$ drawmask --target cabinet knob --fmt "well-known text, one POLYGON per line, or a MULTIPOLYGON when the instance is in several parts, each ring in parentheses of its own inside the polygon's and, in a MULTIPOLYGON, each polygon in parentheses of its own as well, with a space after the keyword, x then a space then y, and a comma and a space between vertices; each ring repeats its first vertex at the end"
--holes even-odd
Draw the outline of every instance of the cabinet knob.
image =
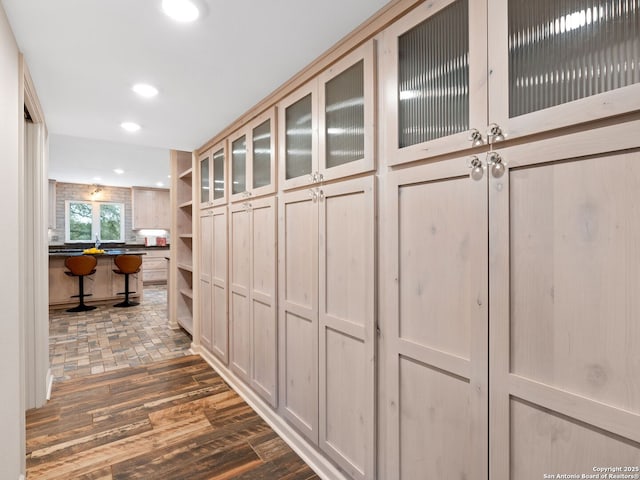
POLYGON ((487 132, 487 140, 489 144, 492 144, 501 141, 505 140, 504 134, 500 126, 495 123, 489 125, 487 132))
POLYGON ((501 156, 498 152, 487 152, 487 166, 491 166, 491 173, 494 178, 501 178, 504 174, 506 170, 506 164, 501 156))
POLYGON ((468 166, 471 170, 470 174, 470 178, 476 181, 482 180, 484 173, 484 169, 481 161, 476 155, 469 157, 468 162, 467 161, 468 166))
POLYGON ((468 139, 472 144, 473 147, 480 146, 484 144, 484 141, 481 132, 477 129, 474 128, 470 130, 469 134, 468 139))

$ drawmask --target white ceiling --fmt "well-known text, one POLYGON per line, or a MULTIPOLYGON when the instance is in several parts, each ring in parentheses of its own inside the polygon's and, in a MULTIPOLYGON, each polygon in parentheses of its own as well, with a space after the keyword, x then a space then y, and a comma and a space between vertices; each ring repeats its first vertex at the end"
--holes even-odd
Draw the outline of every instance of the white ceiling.
MULTIPOLYGON (((386 4, 388 0, 196 0, 205 9, 200 18, 191 24, 176 23, 162 13, 159 0, 1 0, 19 45, 24 54, 43 108, 52 139, 59 135, 166 149, 192 150, 200 146, 299 71, 386 4), (141 99, 131 91, 131 86, 139 81, 154 84, 161 92, 153 99, 141 99), (138 133, 127 133, 119 127, 122 121, 135 121, 143 127, 138 133)), ((60 160, 51 150, 52 173, 60 160)), ((89 162, 95 163, 91 158, 82 158, 81 167, 89 162)))

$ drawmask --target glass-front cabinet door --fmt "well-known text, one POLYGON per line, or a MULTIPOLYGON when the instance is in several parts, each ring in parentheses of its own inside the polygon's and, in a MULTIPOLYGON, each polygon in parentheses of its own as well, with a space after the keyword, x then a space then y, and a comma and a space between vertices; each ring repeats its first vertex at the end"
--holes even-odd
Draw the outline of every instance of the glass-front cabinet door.
POLYGON ((281 101, 278 108, 279 132, 280 184, 283 189, 293 188, 314 183, 313 173, 317 171, 317 146, 318 138, 317 119, 317 80, 316 78, 281 101))
POLYGON ((225 204, 227 200, 226 189, 226 180, 227 176, 226 172, 227 164, 226 159, 227 155, 226 150, 226 140, 215 145, 204 153, 200 155, 199 159, 200 197, 200 208, 207 208, 218 205, 225 204))
POLYGON ((211 205, 211 167, 212 159, 211 161, 212 150, 210 149, 199 156, 199 165, 200 191, 199 198, 201 208, 205 208, 211 205))
POLYGON ((371 40, 329 68, 320 75, 318 89, 319 105, 319 159, 320 163, 318 171, 319 180, 326 180, 355 174, 374 169, 375 125, 375 71, 374 67, 375 41, 371 40))
POLYGON ((248 194, 247 189, 247 134, 245 129, 237 133, 229 139, 231 166, 231 183, 230 188, 231 198, 232 202, 241 198, 246 198, 248 194))
POLYGON ((490 121, 497 124, 506 138, 532 134, 633 111, 640 109, 640 0, 576 0, 560 2, 556 0, 488 0, 492 18, 492 27, 489 31, 489 69, 490 121))
POLYGON ((275 106, 253 120, 249 127, 249 131, 251 147, 250 152, 250 187, 251 197, 273 193, 276 189, 276 138, 275 133, 276 123, 275 106))
POLYGON ((213 191, 212 206, 221 205, 227 203, 227 190, 226 186, 227 178, 227 154, 226 141, 223 141, 212 148, 212 164, 211 183, 213 191))
POLYGON ((484 134, 487 126, 487 56, 486 52, 487 16, 486 2, 467 0, 438 0, 424 3, 384 31, 382 52, 383 98, 383 126, 385 133, 385 161, 390 166, 472 148, 480 143, 472 138, 472 133, 484 134))
POLYGON ((276 192, 276 162, 275 158, 276 152, 276 146, 275 129, 276 125, 275 106, 255 118, 229 138, 231 165, 231 201, 236 201, 268 194, 276 192))

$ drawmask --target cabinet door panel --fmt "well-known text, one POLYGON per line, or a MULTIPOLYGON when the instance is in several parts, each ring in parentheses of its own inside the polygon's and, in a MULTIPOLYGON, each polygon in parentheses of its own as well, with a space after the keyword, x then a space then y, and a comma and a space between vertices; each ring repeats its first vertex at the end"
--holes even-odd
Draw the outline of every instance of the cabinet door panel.
POLYGON ((230 247, 231 251, 230 262, 230 312, 231 336, 231 368, 247 381, 250 381, 251 369, 251 363, 250 290, 250 214, 243 205, 235 205, 230 208, 230 247))
POLYGON ((640 109, 640 6, 637 1, 599 0, 592 2, 557 2, 553 0, 538 1, 534 3, 523 0, 489 0, 489 9, 492 13, 492 27, 489 32, 489 62, 491 74, 489 78, 490 119, 501 126, 506 137, 516 137, 550 130, 633 111, 640 109))
POLYGON ((319 128, 319 168, 324 180, 328 180, 373 170, 375 163, 375 97, 376 79, 375 56, 375 41, 371 40, 348 55, 322 73, 319 78, 318 96, 320 105, 319 128))
POLYGON ((279 154, 279 170, 280 184, 284 190, 312 183, 311 174, 318 170, 317 151, 318 138, 316 89, 318 81, 314 79, 278 104, 278 126, 279 138, 278 142, 279 154))
POLYGON ((228 361, 228 279, 228 255, 227 240, 228 236, 227 221, 227 206, 213 208, 213 242, 211 246, 213 263, 212 268, 213 303, 212 334, 212 352, 218 356, 226 365, 228 361))
POLYGON ((375 270, 374 227, 375 218, 374 177, 369 177, 320 187, 319 214, 320 229, 319 254, 319 313, 320 343, 319 349, 320 401, 320 446, 354 478, 374 478, 374 392, 375 362, 374 274, 375 270))
POLYGON ((200 180, 199 191, 199 201, 202 207, 210 206, 211 194, 211 187, 210 183, 211 179, 211 152, 210 150, 199 157, 199 176, 200 180))
POLYGON ((210 351, 212 348, 212 268, 213 264, 212 257, 214 222, 214 218, 209 211, 200 217, 200 297, 200 343, 210 351))
POLYGON ((276 191, 276 112, 275 107, 258 116, 249 127, 249 131, 251 140, 250 161, 250 176, 251 182, 248 186, 251 192, 251 196, 254 197, 272 193, 276 191))
MULTIPOLYGON (((491 250, 492 358, 492 479, 539 479, 542 465, 547 472, 591 473, 594 465, 638 465, 640 450, 640 336, 639 262, 640 254, 640 154, 636 151, 595 153, 583 160, 573 160, 575 138, 564 138, 527 146, 529 151, 505 149, 501 154, 509 166, 504 176, 490 181, 491 250), (556 151, 548 154, 546 164, 543 145, 556 144, 556 151)), ((601 134, 594 130, 588 136, 601 135, 594 143, 616 149, 618 133, 601 134)))
POLYGON ((212 193, 212 205, 224 205, 227 201, 227 152, 226 141, 224 141, 220 144, 212 148, 212 170, 211 174, 213 195, 212 193))
POLYGON ((231 201, 235 201, 244 198, 248 188, 250 187, 247 164, 248 153, 247 149, 248 145, 248 134, 246 130, 242 130, 234 136, 229 139, 230 153, 229 152, 231 170, 230 175, 230 197, 231 201))
POLYGON ((466 159, 460 158, 390 173, 386 183, 388 228, 384 238, 390 255, 382 289, 389 295, 386 311, 387 338, 388 418, 389 451, 386 477, 403 479, 436 478, 488 478, 488 415, 487 220, 487 176, 478 181, 469 179, 466 159))
POLYGON ((252 202, 251 215, 251 228, 252 274, 251 289, 253 364, 252 382, 254 387, 274 408, 277 404, 277 320, 276 297, 276 237, 277 233, 276 222, 276 197, 252 202))
POLYGON ((279 216, 279 261, 280 323, 279 327, 280 343, 280 401, 283 416, 314 443, 318 441, 318 275, 318 212, 317 205, 307 190, 283 194, 280 199, 279 216))
POLYGON ((487 83, 486 56, 487 8, 485 2, 462 0, 437 0, 422 4, 384 31, 384 37, 382 81, 384 81, 383 102, 385 141, 388 164, 394 165, 470 148, 469 130, 474 128, 484 133, 487 122, 487 83))

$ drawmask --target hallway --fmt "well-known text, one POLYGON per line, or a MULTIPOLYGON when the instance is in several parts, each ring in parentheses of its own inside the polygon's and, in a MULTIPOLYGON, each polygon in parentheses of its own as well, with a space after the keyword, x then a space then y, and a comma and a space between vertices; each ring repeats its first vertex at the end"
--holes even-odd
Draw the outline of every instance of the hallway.
POLYGON ((71 314, 62 310, 50 311, 50 354, 54 381, 51 398, 44 407, 26 412, 28 480, 82 479, 91 480, 157 479, 261 479, 318 480, 317 476, 290 448, 223 380, 204 360, 189 353, 191 338, 183 330, 173 331, 166 324, 166 287, 145 288, 143 304, 136 308, 120 309, 106 305, 89 312, 71 314))

